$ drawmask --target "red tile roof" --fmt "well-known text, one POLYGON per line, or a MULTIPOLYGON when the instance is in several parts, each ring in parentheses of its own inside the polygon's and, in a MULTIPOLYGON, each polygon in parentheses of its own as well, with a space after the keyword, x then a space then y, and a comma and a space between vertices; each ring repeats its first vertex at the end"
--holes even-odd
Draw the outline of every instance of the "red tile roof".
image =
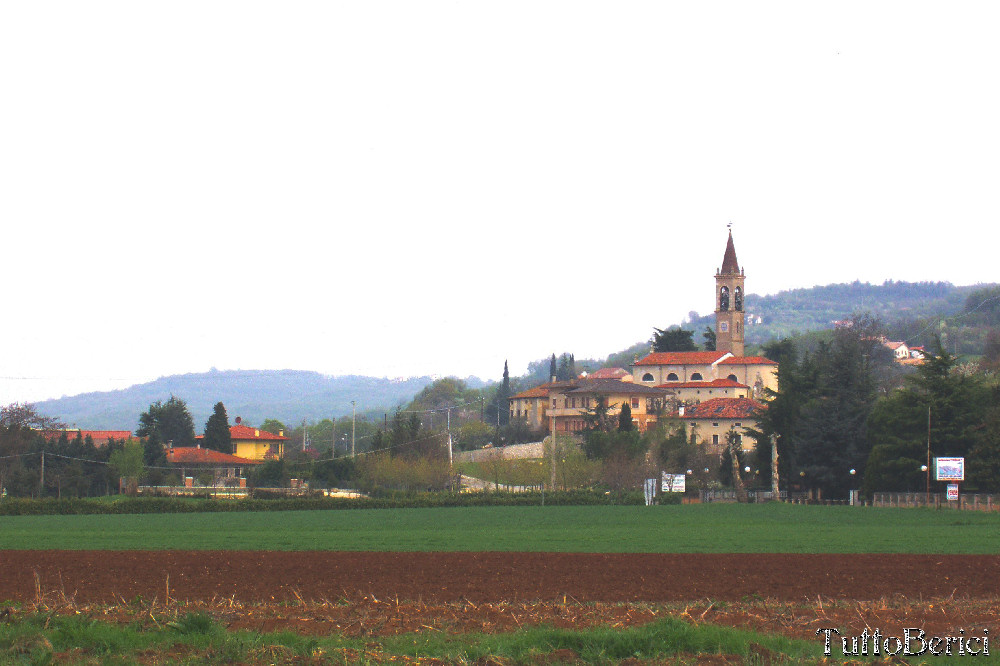
POLYGON ((511 397, 511 399, 544 398, 548 397, 549 389, 545 384, 541 386, 535 387, 522 392, 511 397))
POLYGON ((759 410, 766 409, 766 405, 748 398, 715 398, 687 408, 682 419, 750 419, 755 417, 759 410))
POLYGON ((747 356, 737 357, 733 356, 724 360, 718 365, 778 365, 778 363, 765 357, 757 356, 747 356))
POLYGON ((588 379, 619 379, 625 376, 631 376, 630 372, 623 368, 602 368, 590 373, 585 377, 588 379))
POLYGON ((725 379, 718 379, 710 381, 673 382, 659 385, 658 388, 664 388, 668 389, 673 388, 749 388, 748 386, 727 378, 725 379))
POLYGON ((548 382, 522 392, 508 399, 527 398, 536 398, 547 397, 553 391, 566 390, 570 390, 585 383, 585 380, 567 381, 548 382))
POLYGON ((631 396, 636 395, 656 395, 663 396, 665 391, 662 389, 640 384, 636 384, 631 382, 625 382, 615 379, 604 379, 585 383, 569 392, 580 394, 590 393, 594 394, 625 395, 631 396))
MULTIPOLYGON (((242 425, 234 425, 230 427, 231 439, 243 441, 250 440, 264 440, 287 441, 286 437, 280 436, 260 429, 242 425)), ((195 439, 203 439, 205 435, 197 435, 195 439)))
POLYGON ((694 351, 692 352, 654 352, 641 359, 634 364, 639 366, 654 365, 705 365, 712 364, 728 354, 728 352, 712 351, 694 351))
POLYGON ((230 465, 258 465, 260 462, 209 449, 197 447, 175 447, 167 450, 167 461, 170 463, 230 465))
POLYGON ((50 441, 58 439, 64 431, 71 441, 76 438, 78 432, 82 438, 91 437, 95 445, 100 446, 106 444, 109 439, 122 440, 132 439, 134 437, 132 431, 122 430, 90 430, 66 429, 65 431, 61 430, 47 430, 43 431, 44 437, 50 441))

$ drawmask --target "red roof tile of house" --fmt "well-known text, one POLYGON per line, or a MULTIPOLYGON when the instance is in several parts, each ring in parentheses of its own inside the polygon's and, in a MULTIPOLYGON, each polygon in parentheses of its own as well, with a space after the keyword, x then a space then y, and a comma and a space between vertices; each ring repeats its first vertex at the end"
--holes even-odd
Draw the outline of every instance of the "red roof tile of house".
POLYGON ((602 368, 586 375, 586 379, 619 379, 626 376, 631 376, 630 372, 623 368, 602 368))
POLYGON ((659 385, 658 388, 745 388, 749 388, 748 386, 727 378, 708 381, 676 382, 671 382, 659 385))
POLYGON ((535 387, 512 396, 511 399, 543 398, 548 397, 549 389, 546 385, 535 387))
POLYGON ((687 408, 682 419, 752 419, 761 409, 766 409, 766 405, 748 398, 715 398, 687 408))
POLYGON ((663 389, 630 382, 623 382, 617 379, 604 379, 581 384, 579 387, 567 392, 578 393, 586 393, 616 395, 664 395, 663 389))
POLYGON ((101 446, 107 443, 109 439, 122 440, 127 440, 134 437, 132 431, 122 430, 90 430, 66 429, 65 431, 61 430, 44 430, 43 434, 47 440, 52 441, 60 438, 64 431, 69 439, 74 440, 79 432, 82 438, 91 437, 95 445, 101 446))
POLYGON ((737 357, 733 356, 724 360, 718 365, 778 365, 776 362, 761 356, 747 356, 737 357))
POLYGON ((171 463, 202 464, 258 465, 260 462, 213 450, 197 447, 174 447, 167 450, 167 461, 171 463))
POLYGON ((654 365, 705 365, 715 363, 728 354, 728 352, 712 351, 693 351, 691 352, 654 352, 639 360, 634 364, 639 366, 654 365))
MULTIPOLYGON (((243 441, 250 440, 264 440, 287 441, 286 437, 277 435, 260 429, 242 425, 234 425, 230 427, 231 439, 243 441)), ((197 435, 196 439, 203 439, 205 435, 197 435)))
POLYGON ((536 398, 547 397, 553 391, 571 390, 579 386, 584 384, 587 380, 577 380, 575 381, 561 381, 545 383, 512 396, 508 399, 529 398, 536 398))

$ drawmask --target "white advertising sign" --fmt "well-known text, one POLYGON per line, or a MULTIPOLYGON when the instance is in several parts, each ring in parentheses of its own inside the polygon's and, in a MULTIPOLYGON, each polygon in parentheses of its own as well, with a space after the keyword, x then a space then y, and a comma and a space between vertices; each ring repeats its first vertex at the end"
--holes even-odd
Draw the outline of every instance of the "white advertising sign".
POLYGON ((683 474, 675 474, 664 472, 662 474, 662 484, 661 488, 662 492, 678 492, 683 493, 686 489, 686 476, 683 474))
POLYGON ((935 464, 937 481, 964 481, 964 457, 958 457, 948 458, 942 457, 934 458, 935 464))
POLYGON ((959 498, 959 488, 958 484, 947 484, 947 501, 957 501, 959 498))

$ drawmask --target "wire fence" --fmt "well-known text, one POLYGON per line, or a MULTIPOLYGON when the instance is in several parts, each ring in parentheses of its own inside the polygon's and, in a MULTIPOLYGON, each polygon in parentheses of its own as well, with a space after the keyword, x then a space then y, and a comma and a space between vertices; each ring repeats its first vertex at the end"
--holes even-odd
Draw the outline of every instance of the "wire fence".
POLYGON ((945 493, 907 492, 883 492, 874 494, 869 505, 879 507, 896 507, 915 508, 919 507, 950 508, 961 510, 988 511, 995 511, 1000 510, 1000 504, 996 495, 980 493, 957 494, 957 499, 949 499, 945 493))

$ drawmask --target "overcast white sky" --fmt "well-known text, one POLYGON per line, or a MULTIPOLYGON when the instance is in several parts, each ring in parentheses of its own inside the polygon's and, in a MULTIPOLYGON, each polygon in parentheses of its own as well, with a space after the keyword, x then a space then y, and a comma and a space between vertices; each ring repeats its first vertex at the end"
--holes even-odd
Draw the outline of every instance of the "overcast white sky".
POLYGON ((219 369, 288 368, 382 376, 449 374, 498 378, 506 358, 514 375, 552 352, 603 357, 684 318, 689 311, 709 312, 730 220, 750 294, 852 280, 944 280, 960 285, 996 280, 1000 126, 998 2, 842 2, 415 2, 89 1, 0 3, 0 269, 6 305, 0 332, 0 404, 121 387, 171 374, 219 369))

